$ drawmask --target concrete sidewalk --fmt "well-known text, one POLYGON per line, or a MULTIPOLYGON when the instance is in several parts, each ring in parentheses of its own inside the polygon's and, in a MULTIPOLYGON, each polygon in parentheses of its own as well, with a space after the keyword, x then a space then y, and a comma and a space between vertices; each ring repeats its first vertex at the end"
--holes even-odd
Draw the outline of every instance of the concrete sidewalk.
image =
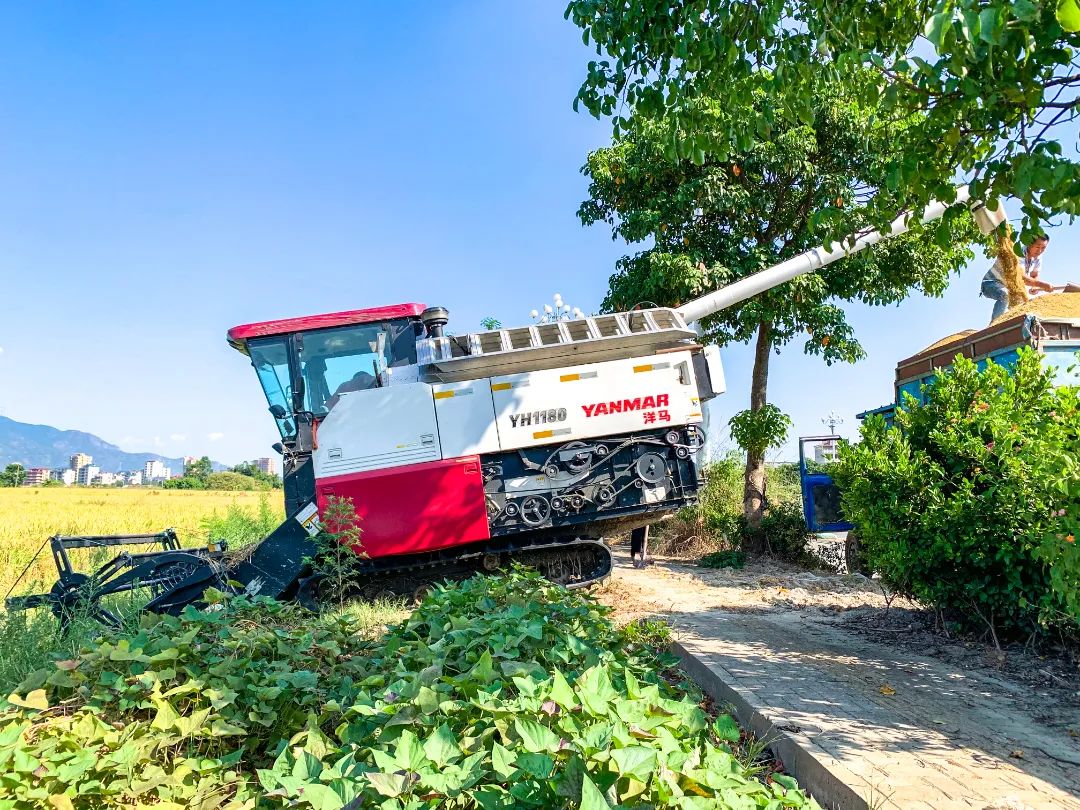
POLYGON ((620 565, 616 576, 632 581, 639 588, 655 588, 658 602, 671 611, 686 668, 720 704, 732 704, 742 724, 766 739, 790 772, 804 784, 824 808, 917 808, 921 810, 1023 806, 1080 810, 1080 743, 1060 727, 1047 729, 1020 709, 1015 686, 989 675, 961 671, 941 662, 855 636, 823 613, 770 607, 734 612, 699 607, 703 600, 655 576, 656 567, 639 572, 620 565))

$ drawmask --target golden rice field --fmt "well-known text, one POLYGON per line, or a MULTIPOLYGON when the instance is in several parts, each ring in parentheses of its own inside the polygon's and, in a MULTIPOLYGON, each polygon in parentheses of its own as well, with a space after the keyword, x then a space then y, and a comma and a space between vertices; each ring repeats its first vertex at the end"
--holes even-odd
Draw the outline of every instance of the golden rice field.
MULTIPOLYGON (((284 516, 281 490, 271 492, 189 491, 146 489, 24 488, 0 488, 0 598, 5 593, 45 540, 55 534, 134 534, 158 532, 167 528, 176 529, 182 545, 198 545, 208 539, 202 522, 216 515, 222 518, 232 505, 256 515, 264 498, 276 517, 284 516)), ((49 551, 46 547, 18 589, 22 592, 26 583, 35 582, 49 586, 56 578, 56 571, 49 551)), ((80 570, 86 570, 99 560, 91 560, 88 551, 73 551, 72 562, 80 570)))

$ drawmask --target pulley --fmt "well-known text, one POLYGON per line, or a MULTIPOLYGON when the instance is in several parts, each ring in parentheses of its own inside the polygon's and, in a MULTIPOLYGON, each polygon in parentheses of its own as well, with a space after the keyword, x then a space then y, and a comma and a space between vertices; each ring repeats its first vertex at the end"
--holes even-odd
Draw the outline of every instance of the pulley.
POLYGON ((635 463, 635 469, 640 479, 645 482, 651 484, 655 484, 665 481, 668 476, 665 459, 657 453, 645 453, 639 457, 635 463))

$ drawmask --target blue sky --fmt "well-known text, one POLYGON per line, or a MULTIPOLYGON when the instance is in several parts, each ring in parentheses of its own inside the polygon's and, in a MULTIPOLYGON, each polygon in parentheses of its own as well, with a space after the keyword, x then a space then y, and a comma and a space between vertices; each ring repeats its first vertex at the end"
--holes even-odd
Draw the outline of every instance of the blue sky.
MULTIPOLYGON (((224 341, 226 328, 243 322, 411 301, 448 306, 456 331, 474 330, 486 314, 519 324, 556 291, 585 310, 597 309, 616 259, 625 251, 603 228, 582 229, 574 213, 587 188, 579 170, 587 152, 608 142, 608 126, 570 108, 590 53, 562 14, 562 2, 410 4, 310 3, 4 4, 0 15, 0 415, 93 432, 128 449, 211 456, 228 464, 266 454, 276 435, 251 369, 224 341)), ((819 433, 823 416, 834 410, 846 420, 841 432, 855 430, 854 413, 889 401, 894 363, 950 332, 986 323, 991 303, 976 296, 985 261, 978 260, 939 301, 917 298, 888 309, 851 308, 850 317, 870 356, 859 365, 829 367, 794 344, 773 360, 769 397, 795 418, 795 433, 819 433)), ((713 408, 716 425, 747 404, 751 350, 741 345, 725 351, 730 393, 713 408)), ((1048 278, 1080 280, 1067 258, 1080 248, 1076 228, 1055 228, 1045 264, 1048 278)))

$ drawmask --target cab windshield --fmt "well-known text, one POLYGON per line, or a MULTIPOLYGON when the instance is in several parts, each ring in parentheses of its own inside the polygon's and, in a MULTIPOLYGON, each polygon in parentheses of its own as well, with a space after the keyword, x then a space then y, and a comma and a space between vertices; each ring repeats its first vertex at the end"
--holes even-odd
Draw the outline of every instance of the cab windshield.
POLYGON ((415 363, 416 358, 414 325, 407 318, 387 322, 355 325, 304 333, 299 356, 304 384, 306 407, 317 417, 326 415, 334 406, 342 394, 378 387, 380 373, 389 368, 415 363))

